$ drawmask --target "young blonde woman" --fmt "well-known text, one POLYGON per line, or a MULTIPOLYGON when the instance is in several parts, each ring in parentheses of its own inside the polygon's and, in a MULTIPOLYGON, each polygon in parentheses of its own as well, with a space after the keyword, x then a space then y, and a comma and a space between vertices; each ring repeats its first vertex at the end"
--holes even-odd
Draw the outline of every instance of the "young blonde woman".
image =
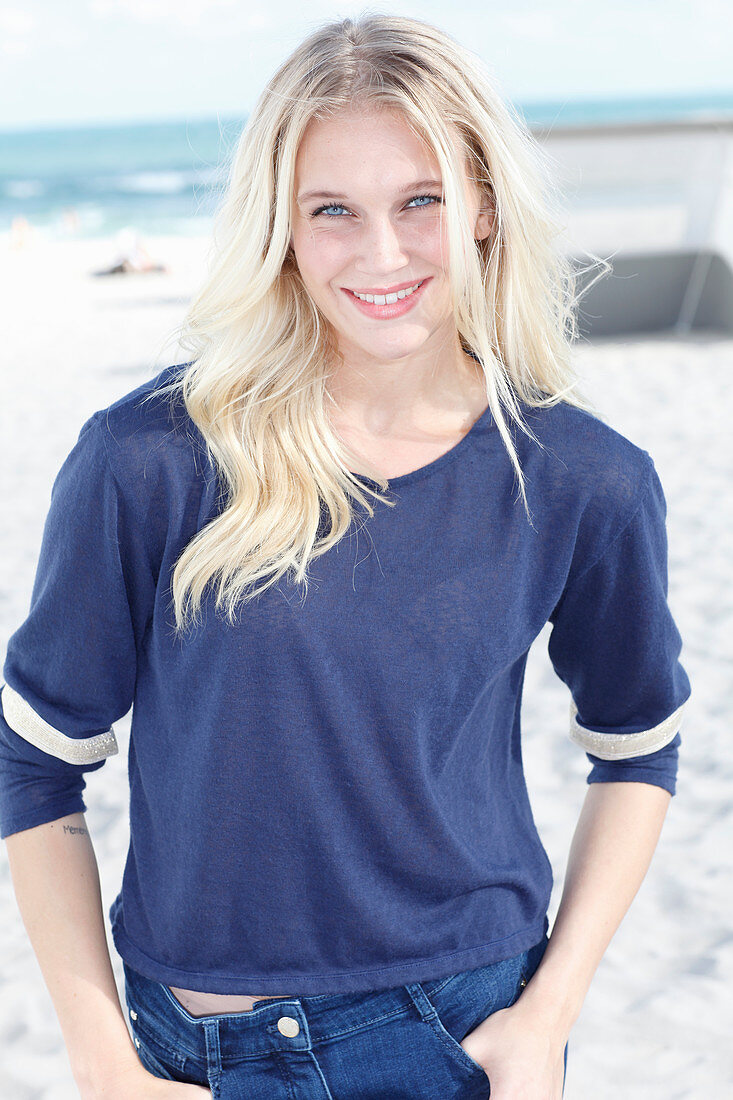
POLYGON ((427 23, 372 14, 321 26, 300 45, 271 79, 244 128, 216 226, 210 271, 188 314, 183 347, 193 355, 91 417, 55 480, 29 616, 9 641, 2 694, 2 822, 18 903, 56 1008, 81 1097, 281 1100, 491 1097, 495 1100, 561 1100, 569 1036, 598 963, 646 873, 675 784, 680 717, 690 691, 667 598, 664 494, 650 456, 599 419, 577 394, 570 363, 574 299, 537 147, 501 99, 476 56, 427 23), (561 905, 549 936, 551 870, 533 821, 522 770, 520 703, 527 650, 549 620, 551 661, 571 691, 570 736, 590 758, 589 787, 572 846, 561 905), (126 1010, 121 1009, 106 944, 95 860, 84 817, 83 778, 118 750, 112 725, 131 707, 129 851, 120 893, 110 909, 114 943, 124 962, 126 1010))

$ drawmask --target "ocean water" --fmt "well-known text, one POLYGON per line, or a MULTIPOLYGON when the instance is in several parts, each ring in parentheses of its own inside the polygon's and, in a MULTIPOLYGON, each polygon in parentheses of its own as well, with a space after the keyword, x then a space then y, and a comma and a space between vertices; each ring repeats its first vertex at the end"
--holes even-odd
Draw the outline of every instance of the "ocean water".
MULTIPOLYGON (((22 218, 50 238, 110 236, 130 226, 144 234, 172 234, 195 235, 208 232, 225 186, 229 162, 246 119, 200 119, 0 132, 0 235, 6 235, 22 218)), ((514 106, 530 127, 539 130, 560 126, 711 117, 733 117, 733 93, 670 98, 578 101, 515 102, 514 106)))

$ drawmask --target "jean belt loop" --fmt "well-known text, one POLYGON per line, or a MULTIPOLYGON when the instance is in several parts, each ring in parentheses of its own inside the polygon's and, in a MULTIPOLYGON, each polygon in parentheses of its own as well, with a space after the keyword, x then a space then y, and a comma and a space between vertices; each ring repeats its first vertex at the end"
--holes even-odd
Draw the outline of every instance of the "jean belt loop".
POLYGON ((207 1072, 210 1079, 219 1079, 222 1071, 219 1035, 219 1023, 218 1019, 212 1019, 203 1021, 206 1045, 207 1063, 207 1072))
POLYGON ((420 983, 405 985, 405 987, 423 1020, 429 1020, 437 1015, 436 1011, 422 987, 420 983))

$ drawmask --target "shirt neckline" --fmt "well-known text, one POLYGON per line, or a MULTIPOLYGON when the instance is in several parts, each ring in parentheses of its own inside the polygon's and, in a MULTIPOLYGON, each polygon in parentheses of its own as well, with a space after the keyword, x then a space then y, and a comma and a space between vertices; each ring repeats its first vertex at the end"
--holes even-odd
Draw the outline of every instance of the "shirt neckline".
MULTIPOLYGON (((401 486, 429 475, 440 469, 451 462, 470 446, 476 436, 486 427, 494 424, 489 404, 474 422, 468 432, 455 444, 440 456, 428 463, 414 470, 398 476, 385 479, 389 487, 401 486)), ((378 482, 364 474, 358 474, 351 471, 352 475, 378 489, 378 482)))

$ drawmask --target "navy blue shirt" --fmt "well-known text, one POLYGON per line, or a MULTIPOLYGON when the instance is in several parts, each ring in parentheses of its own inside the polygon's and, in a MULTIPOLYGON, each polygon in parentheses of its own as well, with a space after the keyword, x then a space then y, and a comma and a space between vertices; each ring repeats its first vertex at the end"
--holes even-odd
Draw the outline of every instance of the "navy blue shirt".
POLYGON ((547 930, 552 871, 532 817, 522 766, 519 709, 528 648, 549 620, 549 657, 569 691, 569 735, 590 760, 588 782, 642 781, 674 793, 680 718, 691 687, 679 659, 681 640, 668 606, 664 494, 650 455, 594 416, 567 404, 521 409, 542 446, 511 426, 527 483, 532 522, 527 518, 503 441, 488 409, 454 448, 416 471, 389 480, 394 507, 378 503, 372 518, 360 507, 348 536, 311 564, 308 597, 288 579, 244 606, 234 627, 206 596, 201 624, 175 638, 169 578, 181 550, 222 509, 221 487, 202 440, 180 401, 173 411, 161 396, 140 404, 181 368, 173 367, 89 418, 54 482, 28 617, 10 638, 5 662, 0 727, 0 832, 3 837, 84 809, 84 778, 118 750, 112 724, 133 708, 129 748, 130 844, 120 892, 109 909, 115 946, 130 966, 157 982, 216 993, 313 995, 364 990, 436 978, 510 957, 536 943, 547 930))

